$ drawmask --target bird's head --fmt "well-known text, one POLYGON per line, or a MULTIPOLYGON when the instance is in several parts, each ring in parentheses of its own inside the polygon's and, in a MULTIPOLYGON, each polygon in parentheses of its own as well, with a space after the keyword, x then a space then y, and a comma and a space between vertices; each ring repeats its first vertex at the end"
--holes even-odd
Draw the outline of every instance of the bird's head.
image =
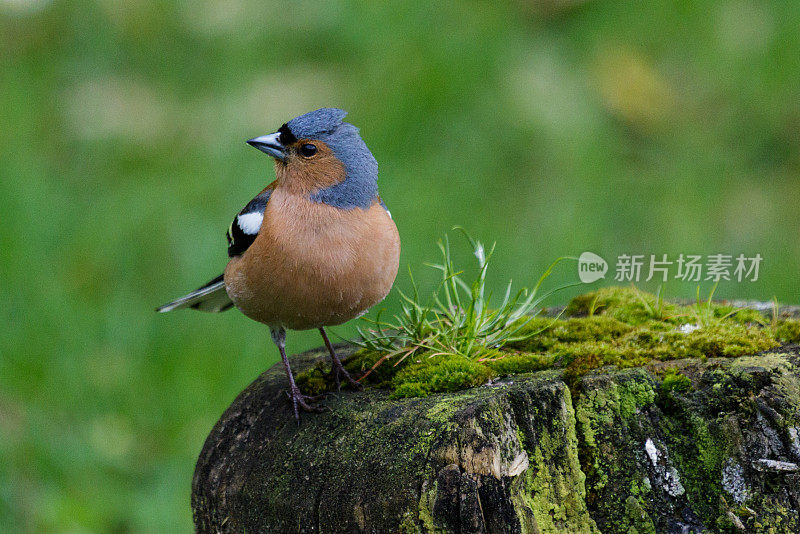
POLYGON ((313 201, 328 204, 342 209, 367 208, 377 200, 378 192, 377 184, 378 164, 360 136, 357 127, 342 121, 347 112, 333 108, 322 108, 297 117, 282 126, 274 133, 248 140, 247 143, 274 158, 276 162, 276 173, 279 185, 293 192, 307 196, 313 201))

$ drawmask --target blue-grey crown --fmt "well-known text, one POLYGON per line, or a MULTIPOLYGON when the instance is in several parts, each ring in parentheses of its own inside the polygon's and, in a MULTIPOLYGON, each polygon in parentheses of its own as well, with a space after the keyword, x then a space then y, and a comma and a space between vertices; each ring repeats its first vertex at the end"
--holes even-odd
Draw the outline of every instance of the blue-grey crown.
POLYGON ((318 138, 323 135, 329 134, 333 132, 342 125, 342 121, 347 114, 344 110, 333 108, 322 108, 299 116, 289 121, 287 125, 294 136, 298 138, 318 138))
POLYGON ((288 122, 286 126, 296 138, 317 139, 327 144, 345 167, 346 177, 344 181, 327 188, 316 191, 311 196, 312 201, 325 203, 343 209, 351 209, 357 207, 365 209, 371 206, 378 196, 378 164, 359 134, 359 129, 343 120, 347 113, 343 110, 334 108, 322 108, 297 117, 288 122))

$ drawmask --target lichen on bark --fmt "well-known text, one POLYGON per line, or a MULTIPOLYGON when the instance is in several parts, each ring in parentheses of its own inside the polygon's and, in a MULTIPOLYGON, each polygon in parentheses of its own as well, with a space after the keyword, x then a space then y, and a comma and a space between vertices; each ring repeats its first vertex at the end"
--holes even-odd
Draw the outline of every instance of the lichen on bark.
POLYGON ((800 457, 793 449, 793 432, 800 410, 798 359, 796 347, 786 352, 704 362, 689 359, 678 363, 683 373, 692 378, 693 388, 682 391, 660 388, 655 374, 643 369, 583 377, 581 397, 576 406, 582 465, 587 475, 588 502, 593 516, 603 532, 631 532, 654 531, 714 532, 733 530, 752 532, 796 532, 800 527, 798 512, 800 493, 796 471, 781 471, 774 461, 788 461, 795 468, 800 457))

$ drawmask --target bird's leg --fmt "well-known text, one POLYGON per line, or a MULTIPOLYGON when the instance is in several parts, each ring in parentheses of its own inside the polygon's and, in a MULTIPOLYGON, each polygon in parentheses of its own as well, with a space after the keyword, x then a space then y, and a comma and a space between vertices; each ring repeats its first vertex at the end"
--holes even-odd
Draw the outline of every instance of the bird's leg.
POLYGON ((285 331, 282 327, 277 329, 271 329, 272 338, 276 345, 278 346, 288 379, 290 388, 289 396, 291 400, 295 417, 299 424, 299 412, 298 407, 305 411, 314 412, 321 412, 322 408, 316 406, 312 406, 308 403, 318 400, 321 396, 308 396, 303 394, 298 387, 295 382, 285 350, 285 331))
POLYGON ((343 366, 334 349, 323 327, 320 327, 319 330, 331 357, 332 363, 331 375, 333 376, 336 386, 338 392, 341 387, 341 377, 343 377, 353 386, 357 389, 363 389, 363 385, 354 379, 350 375, 343 366))

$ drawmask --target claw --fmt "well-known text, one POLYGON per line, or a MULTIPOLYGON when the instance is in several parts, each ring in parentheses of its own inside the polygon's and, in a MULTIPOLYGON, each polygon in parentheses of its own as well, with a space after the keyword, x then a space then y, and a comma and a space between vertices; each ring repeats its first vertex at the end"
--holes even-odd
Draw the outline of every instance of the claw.
POLYGON ((334 349, 323 327, 319 329, 331 357, 332 367, 330 372, 327 376, 326 379, 333 377, 337 392, 341 390, 341 378, 344 377, 347 382, 357 390, 363 390, 364 386, 359 382, 353 378, 343 366, 334 349))
POLYGON ((324 395, 309 396, 302 393, 296 385, 292 384, 292 386, 287 394, 292 402, 294 414, 299 425, 299 408, 307 412, 314 412, 318 413, 323 411, 323 408, 319 406, 314 406, 310 404, 319 401, 324 395))
POLYGON ((350 374, 338 361, 334 361, 330 372, 325 377, 326 381, 333 379, 337 391, 341 391, 341 381, 342 377, 353 387, 357 390, 363 390, 364 386, 350 375, 350 374))

